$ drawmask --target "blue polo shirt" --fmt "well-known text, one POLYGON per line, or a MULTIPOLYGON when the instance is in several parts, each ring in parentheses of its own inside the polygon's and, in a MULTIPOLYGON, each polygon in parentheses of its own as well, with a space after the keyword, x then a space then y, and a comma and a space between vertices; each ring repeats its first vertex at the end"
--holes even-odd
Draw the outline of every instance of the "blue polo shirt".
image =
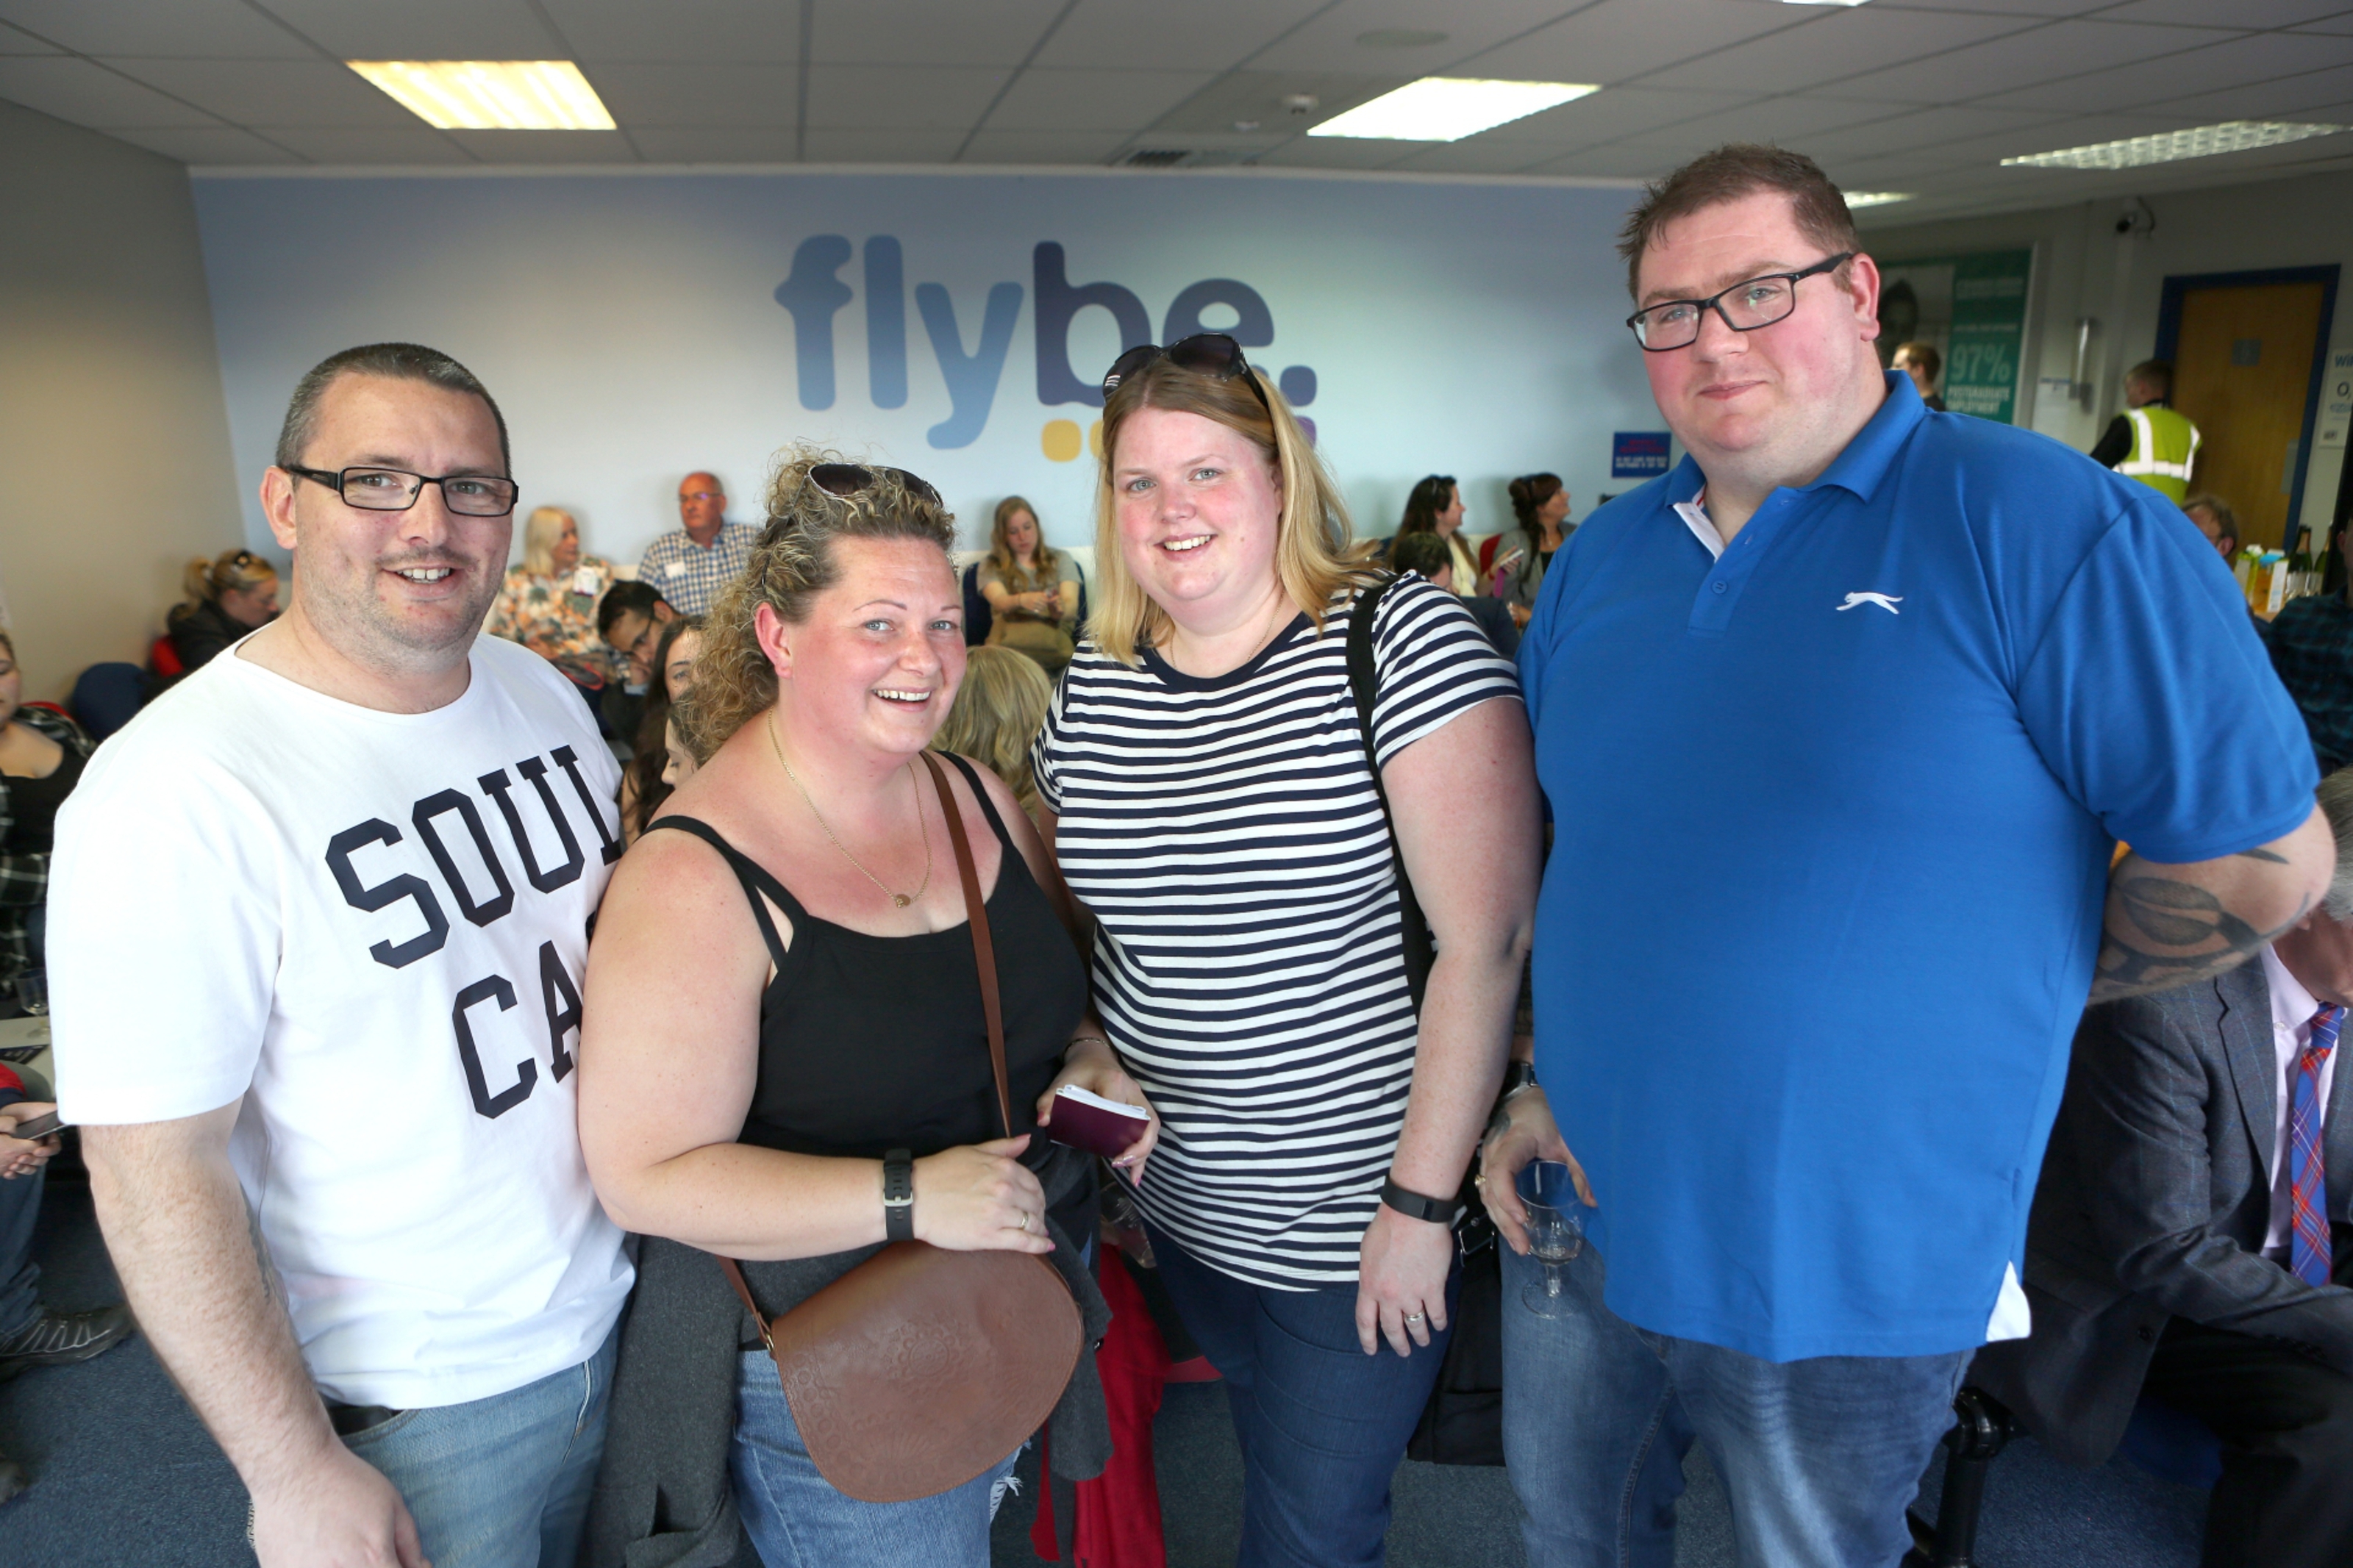
POLYGON ((2040 434, 1924 407, 1905 377, 1891 372, 1884 405, 1814 485, 1775 490, 1718 559, 1677 509, 1704 486, 1694 461, 1596 511, 1552 562, 1520 658, 1556 837, 1539 900, 1534 971, 1537 1074, 1600 1203, 1588 1230, 1608 1261, 1608 1305, 1636 1326, 1782 1361, 1828 1354, 1926 1355, 1982 1343, 2008 1266, 2021 1266, 2027 1214, 2093 970, 2114 839, 2160 863, 2214 859, 2287 835, 2312 812, 2316 773, 2301 721, 2271 670, 2229 571, 2175 506, 2040 434))

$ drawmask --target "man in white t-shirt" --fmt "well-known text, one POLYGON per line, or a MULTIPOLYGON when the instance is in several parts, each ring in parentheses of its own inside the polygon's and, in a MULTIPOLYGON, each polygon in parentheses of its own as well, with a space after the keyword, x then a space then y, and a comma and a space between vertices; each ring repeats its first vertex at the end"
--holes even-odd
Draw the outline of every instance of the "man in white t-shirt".
POLYGON ((47 934, 60 1103, 83 1133, 100 1219, 130 1300, 156 1351, 247 1483, 263 1567, 569 1568, 600 1456, 616 1322, 633 1273, 588 1184, 575 1136, 574 1060, 589 921, 617 854, 615 763, 570 686, 528 649, 477 635, 506 564, 514 499, 503 419, 471 373, 429 348, 382 343, 333 355, 299 384, 260 496, 275 537, 295 560, 290 608, 155 702, 99 752, 59 818, 47 934))

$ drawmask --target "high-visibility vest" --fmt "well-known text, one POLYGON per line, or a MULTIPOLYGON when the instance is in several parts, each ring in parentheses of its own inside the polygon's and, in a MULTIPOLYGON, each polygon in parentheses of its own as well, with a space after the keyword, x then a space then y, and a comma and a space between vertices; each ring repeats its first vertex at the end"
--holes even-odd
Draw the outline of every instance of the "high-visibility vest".
POLYGON ((2154 488, 2178 505, 2186 498, 2195 458, 2201 437, 2192 421, 2169 408, 2153 405, 2126 412, 2133 431, 2133 448, 2116 471, 2154 488))

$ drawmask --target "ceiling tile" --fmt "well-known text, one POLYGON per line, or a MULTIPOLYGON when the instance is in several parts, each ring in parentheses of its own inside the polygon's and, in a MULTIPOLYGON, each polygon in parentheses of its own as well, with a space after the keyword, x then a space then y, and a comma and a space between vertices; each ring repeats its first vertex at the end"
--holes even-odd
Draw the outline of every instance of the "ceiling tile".
POLYGON ((958 162, 967 164, 1103 164, 1120 148, 1127 138, 1120 132, 999 130, 993 125, 975 134, 958 162))
POLYGON ((316 163, 336 165, 396 164, 399 165, 471 164, 477 161, 443 133, 412 120, 409 125, 385 128, 318 127, 272 127, 264 132, 269 140, 316 163))
POLYGON ((1268 153, 1259 161, 1269 166, 1363 170, 1383 168, 1426 148, 1422 143, 1339 138, 1314 139, 1300 137, 1268 153))
POLYGON ((2068 117, 2039 111, 1949 107, 1916 110, 1843 131, 1826 132, 1807 138, 1799 149, 1820 160, 1848 156, 1874 156, 1917 148, 1941 148, 1990 135, 2050 126, 2068 117))
POLYGON ((1036 65, 1059 67, 1134 68, 1147 64, 1158 68, 1220 70, 1239 66, 1324 5, 1326 0, 1088 0, 1075 8, 1038 55, 1036 65))
POLYGON ((1886 9, 1943 9, 1984 14, 2004 14, 2056 18, 2077 16, 2113 5, 2116 0, 1875 0, 1878 5, 1886 9))
POLYGON ((1213 79, 1213 73, 1141 70, 1084 70, 1032 68, 1020 74, 987 121, 988 128, 1008 130, 1132 130, 1150 123, 1213 79))
POLYGON ((1578 0, 1482 0, 1476 5, 1432 4, 1430 0, 1353 0, 1319 14, 1252 59, 1252 68, 1354 72, 1372 76, 1458 74, 1453 66, 1557 19, 1578 0), (1359 44, 1362 35, 1385 29, 1440 33, 1440 42, 1402 48, 1359 44))
POLYGON ((2226 31, 2072 20, 2057 22, 1915 62, 1845 79, 1824 90, 1832 95, 1905 102, 1953 103, 2042 82, 2224 42, 2236 35, 2226 31))
POLYGON ((1803 149, 1813 137, 1892 117, 1902 111, 1883 104, 1792 96, 1755 101, 1676 123, 1633 139, 1648 144, 1665 142, 1710 147, 1732 142, 1755 142, 1803 149))
MULTIPOLYGON (((1723 0, 1602 0, 1549 26, 1464 62, 1448 74, 1514 79, 1538 79, 1609 84, 1666 68, 1744 40, 1818 20, 1819 14, 1799 6, 1725 4, 1723 0)), ((1752 91, 1769 90, 1773 84, 1759 84, 1752 91)))
POLYGON ((65 52, 58 47, 46 43, 17 28, 0 23, 0 57, 56 55, 65 52))
POLYGON ((0 97, 71 122, 98 128, 198 127, 217 125, 217 118, 90 62, 70 57, 20 57, 0 58, 0 97))
POLYGON ((797 132, 789 127, 744 125, 632 126, 629 132, 644 159, 650 163, 785 163, 797 161, 797 132))
POLYGON ((797 5, 744 4, 744 0, 662 0, 657 6, 641 0, 543 0, 550 16, 580 62, 605 60, 659 63, 785 63, 798 58, 798 9, 797 5))
POLYGON ((1641 180, 1656 179, 1671 173, 1680 161, 1655 153, 1625 145, 1586 150, 1533 164, 1521 172, 1531 174, 1577 176, 1641 180))
POLYGON ((1455 142, 1428 146, 1392 165, 1400 170, 1418 173, 1499 174, 1514 174, 1559 155, 1551 148, 1522 142, 1497 142, 1475 136, 1455 142))
POLYGON ((1921 151, 1950 161, 1956 165, 1976 163, 1999 167, 2002 159, 2146 135, 2182 128, 2180 120, 2146 115, 2094 115, 2057 120, 2035 127, 2022 127, 1978 136, 1948 138, 1921 151))
POLYGON ((0 17, 69 50, 92 55, 127 54, 169 58, 316 58, 312 49, 241 0, 108 0, 103 5, 86 0, 0 0, 0 17))
POLYGON ((1046 28, 1063 8, 1062 0, 821 0, 815 11, 812 45, 813 58, 826 62, 907 65, 1017 66, 1028 58, 1046 28))
POLYGON ((2271 119, 2289 117, 2331 121, 2328 108, 2353 99, 2353 68, 2335 68, 2269 82, 2184 97, 2167 106, 2200 123, 2234 119, 2271 119))
POLYGON ((926 130, 894 128, 866 128, 839 129, 813 127, 807 132, 806 159, 813 163, 945 163, 952 160, 965 133, 960 130, 926 130))
POLYGON ((344 65, 312 58, 305 60, 202 60, 118 59, 108 62, 120 70, 237 124, 257 125, 414 126, 418 117, 344 65))
POLYGON ((446 133, 484 163, 495 164, 593 163, 624 164, 640 162, 620 132, 576 131, 451 131, 446 133))
POLYGON ((2176 109, 2182 97, 2234 87, 2259 86, 2284 77, 2337 66, 2353 65, 2353 39, 2268 33, 2214 43, 2186 53, 1987 97, 1988 105, 2099 111, 2147 105, 2176 109))
POLYGON ((1610 89, 1482 133, 1482 139, 1543 143, 1564 150, 1640 134, 1704 116, 1720 116, 1754 99, 1753 95, 1723 91, 1675 90, 1638 87, 1610 89))
POLYGON ((1155 132, 1231 132, 1237 121, 1256 121, 1266 133, 1294 134, 1411 79, 1403 76, 1368 77, 1303 72, 1251 71, 1236 71, 1212 79, 1210 84, 1154 122, 1155 132), (1287 96, 1304 93, 1318 99, 1317 107, 1305 113, 1293 113, 1282 101, 1287 96))
POLYGON ((628 63, 607 62, 586 67, 585 73, 616 120, 634 131, 641 127, 697 125, 717 127, 792 126, 797 122, 797 67, 790 64, 628 63))
POLYGON ((113 130, 109 134, 185 163, 216 165, 299 164, 301 159, 249 132, 231 126, 113 130))
POLYGON ((836 66, 810 73, 808 124, 837 129, 885 130, 969 129, 995 97, 1009 73, 998 68, 978 68, 836 66))
POLYGON ((531 0, 403 0, 388 5, 380 0, 256 0, 330 53, 343 59, 521 59, 563 58, 566 50, 534 15, 531 0))
POLYGON ((1646 77, 1645 85, 1792 91, 1962 47, 2040 25, 2037 19, 2007 16, 1890 11, 1865 6, 1820 11, 1810 24, 1779 31, 1646 77))
POLYGON ((2221 21, 2237 27, 2284 27, 2349 14, 2345 0, 2228 0, 2227 6, 2213 0, 2136 0, 2101 14, 2101 20, 2211 26, 2221 21))
POLYGON ((2309 24, 2298 28, 2299 32, 2317 34, 2336 34, 2353 33, 2353 13, 2347 14, 2309 24))

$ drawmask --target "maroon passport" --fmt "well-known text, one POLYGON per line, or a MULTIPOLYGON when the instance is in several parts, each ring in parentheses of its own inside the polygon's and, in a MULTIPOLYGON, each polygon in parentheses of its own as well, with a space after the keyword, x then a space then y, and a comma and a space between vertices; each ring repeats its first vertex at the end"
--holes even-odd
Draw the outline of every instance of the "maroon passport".
POLYGON ((1133 1145, 1148 1126, 1148 1114, 1139 1108, 1113 1101, 1074 1085, 1063 1085, 1056 1093, 1051 1120, 1045 1129, 1051 1141, 1107 1158, 1116 1158, 1133 1145))

